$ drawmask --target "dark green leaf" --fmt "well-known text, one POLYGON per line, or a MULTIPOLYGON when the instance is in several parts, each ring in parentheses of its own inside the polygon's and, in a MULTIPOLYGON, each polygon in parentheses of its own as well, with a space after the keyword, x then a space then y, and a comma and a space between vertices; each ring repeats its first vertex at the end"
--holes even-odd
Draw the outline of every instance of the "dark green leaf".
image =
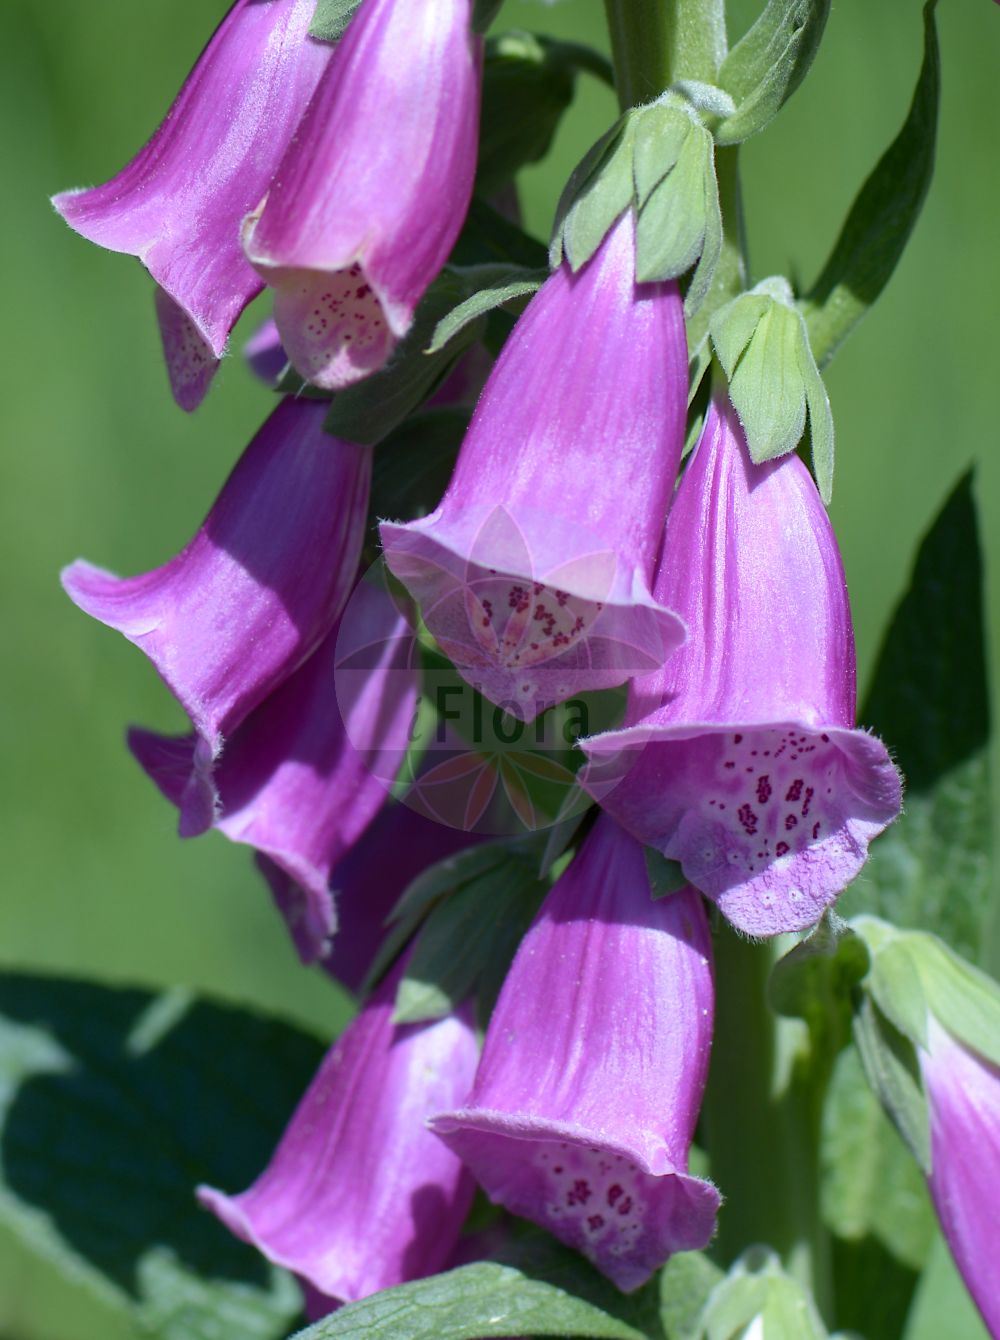
POLYGON ((535 270, 546 268, 549 255, 545 246, 516 225, 483 199, 473 196, 464 226, 450 258, 450 265, 458 267, 472 266, 490 263, 508 263, 535 270))
POLYGON ((649 878, 651 895, 654 900, 661 898, 679 890, 687 884, 681 865, 678 861, 669 860, 653 849, 648 847, 644 850, 647 871, 649 878))
POLYGON ((921 210, 933 174, 940 88, 939 54, 934 15, 936 0, 928 0, 924 8, 925 41, 923 62, 910 111, 901 131, 866 181, 854 203, 834 249, 805 305, 812 346, 821 369, 829 361, 838 346, 878 297, 896 267, 921 210))
POLYGON ((716 142, 721 145, 736 144, 761 130, 769 123, 799 86, 813 60, 824 30, 830 7, 830 0, 771 0, 751 28, 729 53, 720 70, 719 83, 733 98, 737 105, 736 111, 722 121, 715 131, 716 142))
POLYGON ((424 924, 397 993, 395 1022, 410 1023, 441 1017, 465 1002, 486 978, 491 1005, 522 938, 543 899, 548 885, 537 877, 537 855, 502 847, 503 857, 436 904, 424 924))
POLYGON ((371 498, 371 511, 374 518, 409 521, 425 515, 436 507, 449 480, 457 453, 469 421, 469 411, 458 408, 441 407, 421 411, 407 420, 381 443, 374 458, 371 498))
POLYGON ((138 1328, 169 1340, 214 1340, 223 1334, 263 1340, 285 1335, 300 1306, 297 1287, 195 1205, 193 1191, 201 1181, 240 1191, 259 1174, 321 1057, 320 1044, 290 1027, 176 992, 162 995, 10 972, 0 978, 0 1216, 39 1251, 128 1311, 138 1328))
POLYGON ((473 0, 472 26, 475 32, 485 32, 493 21, 502 6, 502 0, 473 0))
POLYGON ((562 115, 573 101, 576 73, 583 68, 613 85, 610 63, 604 55, 578 44, 562 42, 516 30, 488 40, 484 66, 477 190, 488 197, 509 182, 524 165, 540 160, 548 151, 562 115))
POLYGON ((515 1243, 500 1261, 478 1263, 384 1291, 344 1308, 302 1333, 297 1340, 486 1340, 490 1337, 533 1336, 589 1337, 610 1340, 645 1340, 658 1334, 655 1291, 648 1288, 624 1297, 575 1254, 547 1240, 532 1238, 524 1243, 515 1243))
POLYGON ((902 927, 918 927, 938 933, 965 957, 978 958, 992 892, 991 810, 988 747, 990 720, 985 661, 981 556, 971 474, 963 477, 920 546, 908 590, 895 613, 884 642, 861 719, 888 743, 907 781, 905 814, 873 846, 865 880, 849 890, 840 906, 845 915, 867 910, 902 927))
POLYGON ((441 350, 461 333, 466 326, 499 307, 518 302, 536 292, 548 276, 548 270, 529 270, 516 265, 494 263, 461 269, 453 268, 450 272, 464 292, 470 293, 438 321, 426 353, 431 355, 441 350))
POLYGON ((309 35, 321 40, 336 41, 342 36, 355 12, 360 6, 362 0, 318 0, 309 35))
POLYGON ((802 1018, 807 1023, 816 1053, 826 1056, 835 1055, 849 1041, 852 1015, 852 992, 869 968, 869 954, 863 940, 845 925, 832 923, 829 917, 824 917, 814 931, 779 960, 773 968, 769 983, 769 996, 772 1007, 780 1014, 802 1018))

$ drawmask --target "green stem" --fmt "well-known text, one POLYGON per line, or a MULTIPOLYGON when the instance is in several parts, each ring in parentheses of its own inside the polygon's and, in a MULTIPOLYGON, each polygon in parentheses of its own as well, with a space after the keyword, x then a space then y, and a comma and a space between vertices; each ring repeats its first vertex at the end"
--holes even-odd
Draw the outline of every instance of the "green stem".
POLYGON ((827 1058, 812 1059, 801 1051, 805 1026, 776 1016, 767 1003, 767 984, 775 955, 772 944, 751 945, 724 926, 716 945, 717 996, 712 1065, 703 1113, 712 1174, 725 1198, 715 1249, 726 1266, 753 1244, 768 1244, 782 1257, 786 1269, 813 1293, 821 1312, 827 1313, 831 1289, 830 1243, 819 1213, 819 1155, 822 1106, 829 1075, 827 1058))
POLYGON ((655 99, 673 82, 679 79, 714 81, 725 50, 724 0, 605 0, 619 100, 623 110, 655 99))

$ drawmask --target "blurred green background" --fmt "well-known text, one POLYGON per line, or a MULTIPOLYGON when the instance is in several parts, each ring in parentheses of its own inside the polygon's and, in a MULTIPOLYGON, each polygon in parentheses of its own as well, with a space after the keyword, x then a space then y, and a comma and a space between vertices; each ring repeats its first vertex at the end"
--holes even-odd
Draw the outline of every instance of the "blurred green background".
MULTIPOLYGON (((0 961, 142 984, 187 983, 282 1015, 328 1034, 343 1020, 347 1002, 324 978, 300 969, 245 851, 214 835, 186 845, 174 837, 175 815, 136 768, 122 744, 126 723, 180 728, 179 713, 144 658, 122 639, 78 613, 59 591, 58 569, 78 555, 127 574, 161 563, 187 539, 272 401, 234 356, 227 361, 203 409, 187 417, 169 399, 153 317, 150 282, 136 261, 92 248, 69 231, 47 204, 56 189, 102 181, 119 168, 154 127, 224 9, 223 0, 6 0, 0 66, 5 178, 0 247, 7 266, 3 358, 6 465, 0 502, 6 584, 2 660, 4 890, 0 906, 0 961)), ((920 535, 961 470, 976 462, 993 627, 1000 608, 1000 478, 994 365, 1000 273, 997 249, 1000 11, 986 0, 951 0, 940 8, 944 92, 937 174, 915 236, 884 298, 837 358, 827 378, 839 436, 834 513, 854 602, 862 684, 920 535)), ((855 191, 904 118, 920 61, 919 0, 837 0, 814 71, 775 124, 744 150, 745 189, 754 279, 781 270, 808 283, 819 268, 855 191)), ((0 1234, 0 1340, 114 1340, 116 1323, 0 1234)), ((525 171, 521 185, 527 226, 544 237, 566 173, 614 115, 611 95, 588 79, 583 82, 548 163, 525 171)), ((507 0, 498 22, 605 44, 601 0, 507 0)), ((731 35, 741 32, 760 4, 732 3, 731 35)), ((235 334, 236 352, 263 312, 254 308, 235 334)))

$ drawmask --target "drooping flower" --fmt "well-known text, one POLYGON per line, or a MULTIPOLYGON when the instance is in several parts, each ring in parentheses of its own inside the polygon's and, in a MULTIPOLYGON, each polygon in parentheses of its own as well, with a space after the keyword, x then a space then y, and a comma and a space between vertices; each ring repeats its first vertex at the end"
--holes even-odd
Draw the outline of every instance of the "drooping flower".
POLYGON ((466 1092, 476 1068, 477 1043, 467 1010, 429 1023, 395 1026, 391 1022, 396 988, 403 969, 400 963, 330 1051, 291 1120, 266 1170, 248 1190, 234 1197, 204 1186, 198 1196, 237 1236, 255 1245, 268 1259, 293 1271, 330 1299, 351 1302, 389 1286, 439 1271, 452 1253, 472 1199, 473 1182, 459 1160, 426 1128, 425 1117, 466 1092))
POLYGON ((263 286, 243 254, 240 242, 241 221, 261 200, 334 48, 308 37, 316 0, 237 0, 210 41, 152 139, 118 175, 100 187, 64 192, 54 198, 55 207, 76 232, 105 248, 138 256, 157 283, 157 310, 171 384, 177 402, 187 411, 196 408, 205 394, 238 315, 263 286))
POLYGON ((434 513, 408 524, 383 523, 381 530, 387 564, 421 604, 425 622, 464 677, 512 715, 529 720, 546 707, 585 689, 610 687, 659 665, 684 636, 681 622, 650 595, 649 587, 680 457, 686 408, 687 360, 681 301, 674 283, 637 285, 634 280, 635 245, 633 216, 626 211, 586 266, 574 276, 565 265, 549 278, 520 319, 489 378, 444 497, 434 513))
POLYGON ((961 1274, 993 1337, 1000 1336, 1000 1214, 997 1209, 1000 1192, 1000 1067, 966 1047, 929 1014, 927 1028, 927 1046, 918 1053, 929 1108, 932 1165, 928 1181, 941 1226, 961 1274))
POLYGON ((585 786, 628 832, 681 863, 686 879, 714 900, 736 928, 761 936, 809 927, 856 875, 866 859, 868 843, 898 815, 901 803, 900 779, 881 741, 855 728, 855 652, 847 589, 834 534, 810 474, 795 454, 758 466, 751 464, 742 430, 728 402, 717 396, 671 509, 654 596, 679 612, 689 628, 689 641, 661 669, 632 683, 624 728, 580 742, 592 763, 581 776, 585 786))
MULTIPOLYGON (((260 863, 302 958, 308 963, 325 954, 339 918, 330 889, 331 870, 352 847, 385 803, 391 778, 405 756, 418 693, 418 674, 410 662, 412 643, 409 622, 383 589, 361 582, 349 604, 349 613, 305 663, 254 710, 230 736, 214 774, 219 809, 212 825, 233 841, 253 846, 264 859, 260 863), (337 694, 337 665, 360 640, 371 650, 361 692, 337 694)), ((133 728, 128 741, 137 759, 168 799, 179 806, 195 764, 196 736, 172 738, 133 728)))
POLYGON ((212 825, 217 798, 212 773, 224 741, 279 684, 296 670, 331 630, 350 591, 361 555, 371 471, 371 451, 330 437, 323 430, 324 402, 286 399, 279 405, 245 451, 197 534, 175 558, 148 573, 124 579, 79 560, 61 574, 65 590, 82 610, 121 633, 146 653, 190 718, 196 734, 193 765, 179 797, 182 834, 193 835, 212 825))
POLYGON ((719 1198, 714 1186, 687 1174, 688 1154, 707 1073, 714 1004, 709 930, 700 896, 688 887, 654 902, 642 848, 603 816, 562 878, 555 884, 518 952, 491 1020, 473 1090, 462 1108, 432 1116, 432 1128, 465 1161, 493 1201, 536 1222, 587 1256, 622 1289, 635 1289, 675 1251, 704 1247, 713 1234, 719 1198))
POLYGON ((305 379, 330 390, 345 387, 381 367, 410 325, 419 300, 445 262, 463 222, 473 185, 477 148, 481 51, 470 31, 470 0, 365 0, 348 29, 280 165, 264 206, 247 220, 243 237, 247 257, 275 293, 275 319, 290 359, 305 379))

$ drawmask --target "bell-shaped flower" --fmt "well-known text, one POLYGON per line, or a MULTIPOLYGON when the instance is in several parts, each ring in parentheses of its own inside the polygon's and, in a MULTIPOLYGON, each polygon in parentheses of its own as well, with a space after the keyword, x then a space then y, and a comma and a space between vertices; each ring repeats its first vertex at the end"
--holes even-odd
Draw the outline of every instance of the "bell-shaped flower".
POLYGON ((580 742, 591 761, 582 783, 627 831, 681 864, 685 879, 714 900, 737 929, 761 937, 810 926, 863 867, 869 842, 899 814, 901 802, 900 778, 882 742, 855 728, 855 652, 847 589, 836 540, 812 478, 796 454, 755 466, 750 460, 743 432, 728 402, 717 396, 671 509, 655 595, 685 619, 690 639, 660 670, 633 683, 624 728, 580 742))
POLYGON ((411 324, 416 305, 445 262, 462 225, 471 194, 477 154, 481 51, 470 29, 471 0, 365 0, 351 22, 284 157, 263 207, 247 219, 243 236, 247 258, 275 292, 274 317, 291 362, 305 379, 330 390, 345 387, 381 367, 411 324))
POLYGON ((565 264, 548 279, 517 323, 485 387, 444 497, 434 513, 407 524, 381 524, 387 564, 420 603, 427 626, 464 677, 513 716, 529 720, 548 706, 583 690, 610 687, 659 666, 684 635, 683 625, 649 590, 681 452, 686 408, 687 358, 681 300, 675 284, 635 284, 635 222, 626 211, 583 270, 574 275, 565 264))
POLYGON ((700 896, 688 887, 654 901, 642 847, 603 816, 550 894, 517 953, 491 1020, 473 1090, 462 1108, 433 1116, 432 1128, 465 1161, 492 1200, 536 1222, 585 1255, 623 1290, 639 1287, 674 1251, 703 1248, 712 1237, 719 1197, 713 1185, 687 1174, 688 1156, 706 1078, 712 1031, 714 998, 708 923, 700 896))
MULTIPOLYGON (((331 871, 363 833, 386 801, 389 782, 406 754, 418 693, 418 672, 410 663, 412 644, 410 623, 383 589, 361 583, 341 621, 303 665, 262 702, 231 735, 213 774, 218 803, 213 826, 233 841, 254 847, 263 859, 259 862, 302 958, 308 962, 325 955, 338 920, 330 885, 331 871), (361 640, 372 653, 365 657, 366 677, 357 694, 337 693, 337 663, 347 657, 361 640)), ((196 736, 172 738, 133 728, 128 741, 137 759, 168 799, 179 806, 195 764, 196 736)))
POLYGON ((148 573, 124 579, 79 560, 61 575, 67 594, 82 610, 121 633, 146 653, 189 717, 197 737, 191 767, 180 797, 182 832, 190 836, 211 826, 217 801, 212 772, 224 741, 279 684, 293 673, 327 635, 341 611, 355 577, 363 543, 371 470, 371 451, 330 437, 322 428, 327 406, 318 401, 286 399, 279 405, 245 451, 197 534, 175 558, 148 573))
POLYGON ((292 1118, 266 1170, 248 1190, 232 1197, 209 1187, 199 1188, 199 1199, 239 1237, 255 1245, 269 1260, 293 1271, 328 1298, 348 1303, 390 1286, 439 1271, 453 1252, 473 1195, 473 1182, 459 1160, 426 1127, 427 1114, 453 1104, 469 1088, 476 1066, 477 1042, 467 1010, 429 1023, 393 1026, 392 1017, 401 964, 387 979, 329 1053, 292 1118))
POLYGON ((307 36, 316 0, 237 0, 210 41, 152 139, 119 174, 100 187, 64 192, 54 198, 55 207, 74 230, 100 246, 139 257, 158 285, 157 310, 173 392, 180 406, 191 411, 201 402, 238 315, 263 286, 241 251, 240 229, 243 218, 260 203, 334 48, 307 36))
POLYGON ((932 1015, 927 1020, 927 1045, 918 1052, 930 1119, 931 1163, 929 1186, 942 1229, 963 1278, 992 1335, 1000 1336, 1000 1092, 1000 1068, 953 1037, 932 1015))

